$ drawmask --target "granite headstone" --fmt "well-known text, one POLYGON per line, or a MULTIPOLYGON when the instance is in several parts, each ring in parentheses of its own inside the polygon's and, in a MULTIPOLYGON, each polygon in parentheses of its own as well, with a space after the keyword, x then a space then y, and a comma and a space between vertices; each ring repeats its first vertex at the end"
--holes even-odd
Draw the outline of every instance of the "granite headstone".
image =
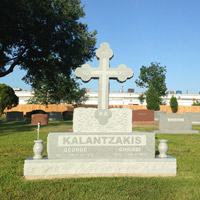
POLYGON ((23 121, 23 112, 13 111, 9 112, 7 112, 6 115, 6 121, 23 121))
POLYGON ((158 122, 154 121, 154 110, 142 109, 138 109, 140 110, 134 110, 132 111, 133 125, 142 124, 158 124, 158 122))
POLYGON ((73 111, 64 111, 62 114, 63 120, 72 120, 73 118, 73 111))
POLYGON ((156 130, 155 133, 170 133, 175 134, 194 133, 198 133, 198 131, 196 130, 192 130, 192 126, 191 117, 190 115, 182 114, 173 113, 171 114, 162 114, 164 113, 160 114, 159 125, 159 130, 156 130))
POLYGON ((31 124, 34 125, 38 125, 38 123, 39 121, 41 125, 47 125, 48 123, 48 115, 46 114, 33 114, 31 117, 31 124))
POLYGON ((192 124, 197 125, 199 125, 200 123, 200 112, 187 112, 184 114, 188 115, 192 116, 191 117, 192 124))
POLYGON ((62 120, 61 116, 61 112, 47 112, 49 122, 50 121, 61 121, 62 120))
POLYGON ((154 119, 155 121, 159 121, 160 117, 160 114, 167 114, 167 112, 165 111, 154 111, 154 119))
POLYGON ((155 156, 155 132, 132 132, 132 109, 109 109, 109 79, 116 79, 121 82, 133 76, 133 71, 122 64, 116 68, 109 68, 109 61, 113 56, 113 52, 107 43, 102 43, 96 53, 96 55, 99 60, 99 68, 92 68, 88 65, 84 65, 80 68, 76 68, 75 75, 84 81, 88 81, 92 78, 98 78, 99 82, 98 108, 78 108, 74 110, 73 127, 73 132, 50 132, 47 139, 47 149, 48 157, 39 160, 35 160, 31 158, 25 160, 24 175, 26 179, 30 179, 76 177, 123 176, 176 176, 176 159, 169 156, 165 158, 159 158, 155 156))

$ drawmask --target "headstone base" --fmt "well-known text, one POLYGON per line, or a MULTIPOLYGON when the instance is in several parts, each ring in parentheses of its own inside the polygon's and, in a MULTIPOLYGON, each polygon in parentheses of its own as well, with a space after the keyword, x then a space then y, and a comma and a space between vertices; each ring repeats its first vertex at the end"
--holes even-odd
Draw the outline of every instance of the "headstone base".
POLYGON ((197 130, 183 130, 179 131, 173 130, 162 130, 164 131, 160 130, 155 130, 154 133, 159 134, 163 133, 164 134, 197 134, 200 132, 197 130))
POLYGON ((135 125, 157 125, 160 123, 157 121, 134 121, 133 123, 133 127, 135 125))
POLYGON ((176 176, 177 168, 176 159, 170 156, 166 158, 158 158, 148 159, 114 160, 99 159, 95 160, 73 160, 65 159, 67 160, 59 159, 50 159, 44 158, 40 160, 35 160, 31 157, 25 160, 24 169, 24 178, 29 180, 40 179, 68 178, 91 177, 126 177, 130 176, 141 177, 167 176, 176 176))

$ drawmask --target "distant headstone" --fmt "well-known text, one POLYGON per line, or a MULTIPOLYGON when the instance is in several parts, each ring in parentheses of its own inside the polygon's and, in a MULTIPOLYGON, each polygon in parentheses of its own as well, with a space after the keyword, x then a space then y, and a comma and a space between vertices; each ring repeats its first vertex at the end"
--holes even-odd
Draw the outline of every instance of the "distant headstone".
POLYGON ((73 118, 73 111, 64 111, 62 115, 63 116, 63 120, 72 120, 73 118))
POLYGON ((197 125, 199 125, 200 123, 200 112, 187 112, 184 114, 188 115, 192 116, 191 117, 192 124, 197 125))
POLYGON ((154 121, 154 110, 141 109, 139 110, 134 110, 132 111, 133 117, 132 115, 133 121, 133 125, 142 124, 158 124, 158 122, 154 121))
POLYGON ((38 125, 38 123, 39 121, 41 125, 47 125, 48 123, 48 115, 46 114, 33 114, 31 117, 31 124, 34 125, 38 125))
POLYGON ((62 120, 61 117, 61 112, 47 112, 48 116, 48 120, 51 121, 61 121, 62 120))
POLYGON ((161 158, 155 157, 155 132, 132 132, 132 110, 127 108, 117 108, 109 109, 109 79, 116 79, 121 82, 133 76, 133 71, 124 65, 114 68, 109 68, 109 60, 113 57, 113 52, 107 43, 102 43, 96 54, 99 61, 99 68, 92 68, 88 65, 84 65, 80 68, 76 68, 75 75, 84 81, 88 81, 92 78, 98 78, 99 82, 98 108, 77 108, 74 110, 73 125, 73 132, 50 132, 47 139, 47 148, 48 158, 44 158, 39 160, 35 160, 31 158, 25 160, 24 175, 26 179, 73 177, 116 176, 176 176, 176 159, 165 155, 165 158, 161 158))
POLYGON ((174 113, 170 114, 162 114, 164 113, 160 114, 159 125, 159 130, 156 130, 155 133, 170 133, 175 134, 194 133, 198 133, 198 131, 196 130, 192 130, 192 126, 191 117, 190 115, 182 114, 178 114, 174 113))
POLYGON ((154 111, 154 120, 157 121, 160 119, 160 114, 167 114, 167 112, 165 111, 154 111))
POLYGON ((23 121, 23 112, 13 111, 11 112, 7 112, 6 117, 6 121, 23 121))

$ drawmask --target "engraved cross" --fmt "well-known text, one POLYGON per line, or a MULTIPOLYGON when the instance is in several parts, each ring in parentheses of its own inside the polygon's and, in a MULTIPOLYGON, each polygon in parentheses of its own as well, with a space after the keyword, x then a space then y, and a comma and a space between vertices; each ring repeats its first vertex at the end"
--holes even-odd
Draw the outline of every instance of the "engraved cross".
POLYGON ((109 79, 116 79, 120 82, 124 82, 125 81, 133 76, 133 71, 125 65, 123 64, 120 65, 116 68, 110 68, 109 66, 109 62, 110 60, 113 56, 113 52, 108 43, 102 43, 99 48, 96 52, 96 56, 99 61, 99 67, 97 68, 91 68, 90 65, 86 64, 82 65, 82 67, 78 67, 75 71, 75 76, 81 78, 83 82, 88 82, 91 78, 95 79, 99 79, 98 90, 98 109, 95 113, 95 117, 98 119, 99 123, 103 125, 106 124, 111 117, 111 113, 108 108, 109 106, 109 79))

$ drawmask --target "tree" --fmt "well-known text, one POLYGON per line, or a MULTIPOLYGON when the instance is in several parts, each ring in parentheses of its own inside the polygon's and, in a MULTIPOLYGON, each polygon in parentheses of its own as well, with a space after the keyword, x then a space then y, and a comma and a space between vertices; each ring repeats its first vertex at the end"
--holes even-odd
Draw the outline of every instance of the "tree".
POLYGON ((137 86, 144 88, 149 88, 151 84, 157 92, 157 93, 160 97, 165 95, 167 89, 165 81, 166 77, 166 67, 164 66, 160 66, 160 63, 152 62, 150 67, 142 66, 140 69, 140 74, 137 80, 135 81, 137 86))
POLYGON ((26 76, 22 79, 27 83, 33 85, 45 77, 45 81, 52 82, 55 73, 58 75, 63 74, 63 77, 70 78, 72 71, 84 63, 91 59, 94 55, 96 39, 95 40, 96 31, 92 32, 88 32, 88 26, 84 23, 80 23, 80 18, 83 18, 85 14, 79 0, 36 0, 32 1, 22 0, 1 0, 0 5, 1 9, 0 22, 1 31, 0 36, 0 77, 4 77, 13 71, 16 66, 20 66, 20 69, 27 71, 26 76))
POLYGON ((28 102, 28 103, 33 104, 46 104, 44 105, 50 104, 54 104, 67 103, 71 104, 73 103, 78 104, 85 101, 86 100, 85 93, 86 93, 85 89, 80 89, 80 84, 76 82, 74 78, 67 78, 60 75, 60 76, 53 77, 55 78, 51 83, 47 80, 43 80, 36 82, 38 83, 34 85, 34 97, 31 98, 28 102))
POLYGON ((3 113, 6 108, 9 109, 18 105, 19 98, 16 96, 14 90, 10 87, 5 84, 0 84, 0 115, 1 117, 3 113))
POLYGON ((146 94, 147 109, 156 111, 161 109, 159 107, 160 102, 160 98, 156 90, 153 86, 154 85, 150 84, 149 88, 146 94))
POLYGON ((173 113, 176 113, 178 110, 178 102, 176 97, 172 96, 170 100, 170 106, 173 113))

